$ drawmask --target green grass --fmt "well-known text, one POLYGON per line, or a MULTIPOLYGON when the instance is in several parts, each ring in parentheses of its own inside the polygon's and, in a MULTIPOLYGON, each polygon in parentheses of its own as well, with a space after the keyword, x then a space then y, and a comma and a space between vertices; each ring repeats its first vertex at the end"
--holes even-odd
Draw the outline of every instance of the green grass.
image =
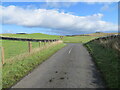
POLYGON ((106 83, 107 87, 112 88, 118 88, 118 84, 120 83, 118 80, 118 72, 120 72, 120 69, 118 69, 118 63, 120 63, 120 61, 118 59, 120 58, 118 54, 118 51, 115 50, 111 48, 107 47, 105 47, 99 43, 95 41, 94 42, 90 42, 84 45, 88 48, 88 49, 92 56, 97 66, 100 70, 106 83))
MULTIPOLYGON (((7 40, 4 40, 0 41, 1 43, 2 41, 2 46, 4 47, 5 57, 5 59, 8 59, 20 54, 28 52, 28 42, 26 41, 19 41, 7 40)), ((32 43, 32 47, 33 49, 39 47, 39 42, 30 42, 32 43)), ((41 46, 43 46, 43 43, 41 43, 41 46)))
POLYGON ((2 77, 3 75, 3 80, 2 85, 3 83, 3 88, 8 88, 10 87, 23 77, 30 72, 34 68, 45 60, 52 55, 57 51, 66 45, 62 43, 62 44, 55 45, 50 47, 46 48, 45 49, 33 54, 33 55, 30 56, 18 61, 19 60, 16 60, 12 63, 8 63, 4 65, 3 70, 2 77))
MULTIPOLYGON (((3 34, 3 36, 15 37, 22 38, 26 38, 39 39, 60 39, 60 36, 54 35, 50 35, 38 33, 35 33, 31 34, 3 34)), ((64 36, 62 40, 66 43, 85 43, 93 39, 98 38, 94 36, 64 36)))
POLYGON ((59 36, 55 35, 50 35, 38 33, 35 33, 31 34, 2 34, 3 36, 16 37, 21 38, 25 38, 38 39, 59 39, 59 36))
POLYGON ((71 36, 67 36, 63 38, 63 41, 66 43, 85 43, 93 39, 94 39, 98 37, 88 36, 73 36, 69 37, 71 36))

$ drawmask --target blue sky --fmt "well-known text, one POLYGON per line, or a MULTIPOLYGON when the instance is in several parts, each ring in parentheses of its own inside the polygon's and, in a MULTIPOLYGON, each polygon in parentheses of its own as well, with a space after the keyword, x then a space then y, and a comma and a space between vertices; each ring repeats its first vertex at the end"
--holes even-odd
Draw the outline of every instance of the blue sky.
MULTIPOLYGON (((112 28, 111 26, 116 27, 116 26, 118 23, 118 7, 117 2, 111 3, 93 3, 77 2, 73 3, 65 2, 67 3, 62 2, 52 3, 38 2, 32 3, 34 2, 6 2, 2 3, 2 6, 7 7, 11 6, 18 7, 17 9, 22 11, 27 10, 27 12, 31 10, 36 10, 41 9, 41 11, 43 12, 38 14, 42 15, 44 11, 42 11, 44 9, 47 14, 50 14, 51 11, 47 11, 49 10, 58 11, 52 14, 55 15, 57 12, 58 16, 57 18, 54 18, 51 16, 53 18, 53 22, 50 18, 52 24, 47 23, 50 21, 49 20, 50 16, 46 17, 43 17, 43 20, 47 22, 42 22, 36 21, 37 23, 31 26, 27 24, 27 25, 17 21, 13 22, 13 18, 11 22, 11 23, 7 21, 4 22, 8 22, 3 24, 3 28, 2 32, 5 33, 16 33, 20 32, 33 33, 37 33, 54 34, 60 35, 67 34, 79 34, 90 33, 98 31, 109 32, 117 32, 116 28, 112 28), (67 24, 65 20, 65 25, 63 21, 61 21, 63 17, 65 18, 67 14, 69 14, 68 23, 69 23, 69 19, 73 21, 74 23, 67 24), (96 23, 99 21, 104 21, 106 25, 101 24, 102 23, 96 23), (75 22, 76 23, 79 25, 75 26, 72 26, 75 22), (76 19, 73 19, 71 15, 75 16, 76 19), (64 14, 61 19, 61 14, 63 12, 64 14), (105 30, 101 30, 104 26, 105 28, 105 30), (60 24, 62 23, 59 22, 63 22, 64 26, 60 24), (81 19, 79 18, 83 17, 86 19, 81 19), (57 20, 60 15, 60 20, 57 20), (70 25, 71 27, 69 29, 68 26, 70 25), (75 20, 78 18, 79 20, 80 21, 75 20), (99 27, 100 28, 97 28, 97 24, 99 27), (56 23, 56 20, 58 21, 57 22, 59 23, 56 23), (95 23, 96 26, 94 26, 94 23, 95 23), (23 10, 19 9, 22 8, 23 10), (55 25, 57 26, 53 27, 55 25), (46 23, 46 25, 44 24, 46 23), (91 24, 92 22, 93 24, 91 24), (54 25, 52 26, 50 25, 54 25), (47 21, 48 19, 48 22, 47 21), (85 21, 82 21, 83 20, 85 21), (90 22, 87 22, 88 21, 90 22), (18 24, 19 23, 21 24, 18 24), (100 26, 101 25, 101 28, 100 26), (110 28, 107 28, 108 27, 110 28)), ((16 16, 21 17, 13 13, 13 17, 12 18, 16 17, 16 16)), ((34 22, 36 22, 32 20, 30 20, 34 22)), ((5 10, 7 10, 6 8, 5 10)), ((7 14, 9 14, 8 12, 7 14)), ((29 15, 28 13, 27 15, 29 15)), ((9 16, 5 16, 7 17, 9 16)), ((31 19, 30 17, 29 19, 31 19)), ((32 18, 32 15, 31 16, 32 18)), ((10 18, 12 17, 9 17, 10 18)))

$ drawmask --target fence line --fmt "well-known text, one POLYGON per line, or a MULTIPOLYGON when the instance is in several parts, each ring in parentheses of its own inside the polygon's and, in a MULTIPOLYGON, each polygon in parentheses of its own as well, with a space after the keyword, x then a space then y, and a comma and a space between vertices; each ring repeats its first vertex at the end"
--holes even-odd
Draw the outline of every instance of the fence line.
POLYGON ((49 39, 51 40, 45 39, 33 39, 21 38, 9 37, 0 36, 0 39, 5 40, 11 40, 24 41, 32 41, 39 42, 39 41, 43 42, 47 42, 60 41, 57 39, 49 39))
MULTIPOLYGON (((31 39, 23 39, 25 40, 21 39, 19 40, 15 39, 14 40, 21 41, 28 41, 28 52, 31 53, 32 51, 32 42, 38 42, 39 43, 38 47, 40 48, 42 45, 41 46, 42 43, 40 42, 43 42, 43 47, 48 47, 46 46, 51 44, 50 43, 56 42, 60 40, 55 40, 57 39, 53 40, 43 40, 33 39, 35 40, 31 39), (49 44, 47 44, 47 43, 48 43, 49 44)), ((4 47, 0 47, 1 49, 1 58, 2 64, 4 64, 5 58, 4 47)), ((8 38, 3 38, 6 40, 12 40, 14 39, 12 38, 13 39, 8 38)), ((2 39, 2 38, 1 37, 1 39, 2 39)))
POLYGON ((0 47, 1 49, 1 61, 3 65, 4 63, 5 56, 4 53, 4 47, 0 47))
POLYGON ((98 40, 106 40, 115 38, 119 38, 120 40, 120 35, 112 35, 110 36, 106 36, 97 38, 90 41, 90 42, 98 40))
POLYGON ((39 41, 39 47, 41 47, 41 41, 39 41))
POLYGON ((32 44, 29 40, 28 42, 28 44, 29 54, 32 50, 32 44))

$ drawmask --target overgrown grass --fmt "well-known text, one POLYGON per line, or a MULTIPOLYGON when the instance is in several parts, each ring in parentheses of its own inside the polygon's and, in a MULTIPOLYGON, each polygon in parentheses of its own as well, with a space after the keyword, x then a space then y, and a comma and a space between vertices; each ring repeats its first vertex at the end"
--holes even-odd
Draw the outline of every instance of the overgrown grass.
POLYGON ((112 88, 118 88, 119 85, 120 87, 120 82, 118 80, 119 74, 118 74, 120 71, 120 67, 119 69, 118 65, 120 62, 120 56, 118 55, 118 51, 115 50, 111 48, 107 47, 105 47, 99 43, 95 41, 94 42, 90 42, 84 45, 88 48, 88 49, 92 56, 97 66, 100 70, 102 74, 104 79, 106 82, 107 87, 112 88))
POLYGON ((3 83, 3 88, 8 88, 10 87, 23 77, 30 72, 34 68, 45 60, 52 55, 54 54, 52 53, 54 53, 66 45, 62 43, 63 44, 58 44, 44 49, 36 53, 35 53, 32 55, 23 59, 18 61, 19 60, 16 60, 12 63, 8 63, 4 65, 3 69, 3 73, 2 74, 3 78, 2 85, 3 83))

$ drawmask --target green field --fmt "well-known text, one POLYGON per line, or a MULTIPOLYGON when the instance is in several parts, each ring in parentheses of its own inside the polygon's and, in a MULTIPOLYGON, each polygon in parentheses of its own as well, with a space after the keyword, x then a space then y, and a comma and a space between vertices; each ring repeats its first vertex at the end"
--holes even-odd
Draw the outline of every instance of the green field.
POLYGON ((119 79, 118 79, 120 71, 120 68, 118 67, 119 61, 120 55, 119 57, 120 52, 118 51, 116 51, 118 50, 114 48, 113 45, 116 41, 114 41, 118 39, 112 38, 114 39, 104 40, 105 41, 105 45, 104 43, 100 43, 100 41, 96 41, 90 42, 84 45, 88 48, 88 50, 91 54, 98 68, 101 72, 104 80, 105 80, 106 84, 107 87, 112 88, 118 88, 120 85, 119 79), (107 42, 109 43, 106 43, 107 42))
POLYGON ((66 45, 62 43, 60 44, 56 44, 58 45, 51 46, 47 48, 44 48, 44 49, 40 51, 35 53, 28 57, 26 57, 20 60, 15 59, 15 60, 14 62, 5 64, 2 71, 3 71, 2 74, 3 78, 2 76, 3 80, 2 78, 3 81, 2 82, 3 88, 9 88, 18 81, 32 70, 38 65, 48 58, 52 55, 57 51, 66 45))
POLYGON ((59 36, 55 35, 50 35, 38 33, 35 33, 31 34, 2 34, 2 36, 16 37, 20 38, 24 38, 37 39, 59 39, 59 36))
MULTIPOLYGON (((20 54, 28 52, 28 42, 26 41, 17 41, 7 40, 4 40, 0 41, 1 43, 2 41, 2 46, 4 47, 5 57, 5 59, 8 59, 17 55, 20 54)), ((33 49, 39 47, 39 43, 37 42, 30 42, 32 43, 32 47, 33 49)), ((41 43, 41 46, 43 46, 43 43, 41 43)))
MULTIPOLYGON (((3 34, 3 36, 16 37, 21 38, 25 38, 38 39, 60 39, 60 36, 54 35, 49 35, 38 33, 35 33, 31 34, 3 34)), ((64 36, 62 40, 66 43, 85 43, 93 39, 98 38, 95 36, 64 36)))
MULTIPOLYGON (((26 41, 17 41, 7 40, 4 40, 0 41, 0 43, 2 43, 3 48, 4 46, 5 54, 5 59, 8 59, 18 55, 24 53, 28 52, 28 42, 26 41)), ((60 39, 60 36, 52 35, 48 35, 39 33, 36 33, 32 34, 3 34, 3 36, 15 37, 22 38, 30 38, 34 39, 32 38, 37 39, 60 39)), ((98 37, 86 36, 64 36, 62 40, 66 43, 84 43, 89 41, 95 38, 96 38, 98 37)), ((37 42, 32 42, 32 48, 36 48, 39 47, 39 43, 37 42)), ((44 43, 41 43, 41 47, 43 44, 44 43)))
POLYGON ((88 42, 93 39, 97 38, 98 37, 88 36, 65 36, 63 39, 64 42, 67 43, 84 43, 88 42))
MULTIPOLYGON (((28 42, 26 41, 20 41, 6 40, 1 40, 0 43, 2 43, 2 45, 4 48, 5 55, 5 59, 9 59, 21 54, 23 54, 28 52, 28 42)), ((15 37, 20 38, 30 38, 34 39, 32 38, 37 39, 60 39, 60 36, 53 35, 49 35, 38 33, 35 33, 31 34, 3 34, 3 36, 15 37)), ((64 36, 62 40, 66 43, 85 43, 95 38, 96 38, 98 37, 88 36, 64 36)), ((32 48, 35 49, 33 48, 37 48, 39 47, 39 43, 37 42, 32 42, 32 48)), ((41 47, 43 44, 45 43, 41 43, 41 47)))

